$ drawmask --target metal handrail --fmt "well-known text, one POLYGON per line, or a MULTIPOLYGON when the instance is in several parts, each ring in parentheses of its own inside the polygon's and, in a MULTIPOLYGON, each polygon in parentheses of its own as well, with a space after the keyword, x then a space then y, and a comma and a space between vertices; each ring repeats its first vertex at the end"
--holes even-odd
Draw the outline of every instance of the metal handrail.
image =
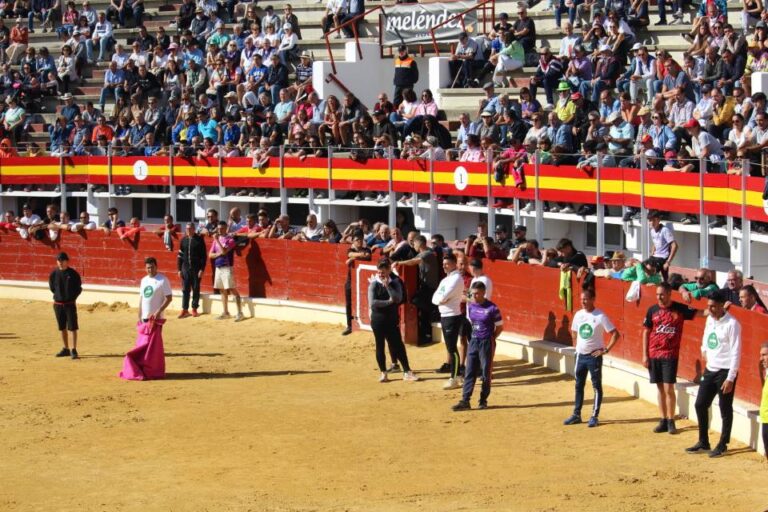
POLYGON ((468 13, 479 9, 483 9, 483 31, 486 27, 486 14, 487 4, 491 4, 490 8, 491 10, 491 20, 495 20, 495 0, 486 0, 472 7, 467 9, 448 18, 444 21, 430 29, 430 35, 432 40, 434 52, 438 57, 440 54, 436 37, 435 36, 435 30, 458 18, 461 18, 462 28, 466 29, 464 22, 464 16, 468 13))
POLYGON ((365 18, 369 14, 380 9, 385 15, 384 6, 379 5, 360 14, 327 32, 324 37, 332 68, 332 72, 335 76, 337 72, 335 64, 335 60, 331 51, 330 36, 335 33, 339 33, 342 29, 351 24, 354 36, 359 58, 362 58, 362 52, 359 39, 359 35, 357 31, 357 22, 365 18))

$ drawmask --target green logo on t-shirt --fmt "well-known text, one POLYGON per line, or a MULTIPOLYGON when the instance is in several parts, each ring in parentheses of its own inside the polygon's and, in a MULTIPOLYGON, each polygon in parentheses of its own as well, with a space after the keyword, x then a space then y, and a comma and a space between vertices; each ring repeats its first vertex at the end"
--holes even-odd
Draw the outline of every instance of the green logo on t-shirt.
POLYGON ((143 290, 143 296, 146 298, 150 298, 153 296, 154 292, 154 291, 153 287, 148 285, 143 290))
POLYGON ((707 344, 708 348, 713 350, 718 348, 719 344, 719 340, 716 334, 717 333, 711 332, 707 339, 707 344))
POLYGON ((593 337, 594 331, 591 325, 584 323, 586 324, 582 324, 579 328, 579 335, 580 335, 582 339, 590 339, 593 337))

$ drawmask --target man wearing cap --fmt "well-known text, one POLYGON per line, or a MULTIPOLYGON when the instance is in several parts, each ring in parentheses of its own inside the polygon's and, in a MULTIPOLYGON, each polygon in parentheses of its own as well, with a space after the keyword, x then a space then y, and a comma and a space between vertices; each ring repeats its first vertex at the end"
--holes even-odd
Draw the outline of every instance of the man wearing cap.
MULTIPOLYGON (((559 84, 563 84, 560 81, 563 75, 563 64, 557 57, 553 56, 549 48, 545 47, 540 50, 540 56, 537 68, 535 74, 530 79, 530 89, 531 95, 534 99, 537 94, 537 89, 540 84, 544 86, 547 104, 546 108, 550 109, 554 108, 554 91, 556 87, 560 90, 559 84)), ((570 92, 567 82, 564 87, 570 92)))
POLYGON ((527 15, 527 6, 525 2, 517 2, 517 10, 518 18, 513 25, 512 31, 514 39, 522 44, 526 54, 534 52, 534 50, 536 43, 536 29, 534 20, 527 15))
POLYGON ((481 123, 477 131, 478 136, 481 140, 488 138, 497 144, 500 140, 500 127, 494 123, 494 117, 492 113, 486 110, 481 113, 481 123))
POLYGON ((719 164, 722 159, 722 148, 721 143, 710 134, 702 129, 699 123, 696 119, 690 119, 682 126, 689 132, 691 139, 691 156, 695 158, 706 160, 706 168, 698 170, 702 173, 719 170, 719 164))
POLYGON ((509 239, 506 226, 502 224, 498 224, 495 229, 495 242, 498 247, 507 255, 513 246, 513 241, 509 239))
POLYGON ((55 357, 64 357, 69 356, 73 359, 78 359, 77 342, 78 321, 76 301, 82 291, 82 282, 79 273, 69 266, 69 258, 66 252, 60 252, 56 259, 58 267, 49 274, 49 288, 53 295, 54 311, 63 344, 63 348, 57 353, 55 357), (70 351, 69 338, 71 332, 72 346, 70 351))
POLYGON ((389 136, 391 143, 396 146, 399 136, 399 132, 395 126, 390 122, 386 114, 383 110, 375 110, 372 115, 374 123, 372 134, 373 135, 374 143, 381 142, 380 139, 385 135, 389 136))
POLYGON ((453 87, 463 88, 472 85, 479 85, 474 77, 476 70, 482 67, 482 53, 477 43, 474 39, 470 38, 467 32, 461 32, 456 47, 449 63, 450 75, 455 77, 453 83, 453 87))
POLYGON ((612 48, 607 45, 600 46, 600 57, 597 63, 593 77, 590 83, 586 85, 585 89, 581 91, 583 95, 587 96, 587 92, 591 92, 591 100, 596 103, 600 97, 600 93, 606 89, 610 90, 614 88, 617 79, 621 71, 621 67, 619 61, 615 58, 612 48))
POLYGON ((614 112, 608 117, 607 121, 610 126, 608 134, 603 138, 608 145, 609 151, 613 156, 621 156, 628 155, 631 151, 632 146, 634 139, 634 127, 623 119, 620 113, 614 112))
POLYGON ((400 45, 398 48, 398 54, 394 61, 394 69, 395 67, 393 82, 394 87, 393 102, 396 109, 403 100, 403 91, 406 89, 413 89, 419 79, 419 72, 417 63, 414 58, 410 56, 406 45, 400 45))
POLYGON ((575 103, 571 99, 572 94, 571 89, 567 81, 561 81, 558 87, 558 93, 559 97, 555 106, 554 110, 560 120, 564 124, 570 124, 575 116, 577 108, 575 103))

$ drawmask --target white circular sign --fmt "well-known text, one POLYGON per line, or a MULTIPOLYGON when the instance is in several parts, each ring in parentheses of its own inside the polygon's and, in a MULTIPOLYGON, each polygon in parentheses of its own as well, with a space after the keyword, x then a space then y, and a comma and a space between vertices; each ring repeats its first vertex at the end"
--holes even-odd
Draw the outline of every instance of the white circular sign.
POLYGON ((457 190, 462 191, 468 186, 468 173, 466 169, 462 166, 457 166, 454 172, 454 183, 457 190))
POLYGON ((148 166, 146 162, 142 160, 139 160, 134 163, 133 168, 133 172, 134 176, 138 181, 142 181, 146 179, 149 173, 148 166))

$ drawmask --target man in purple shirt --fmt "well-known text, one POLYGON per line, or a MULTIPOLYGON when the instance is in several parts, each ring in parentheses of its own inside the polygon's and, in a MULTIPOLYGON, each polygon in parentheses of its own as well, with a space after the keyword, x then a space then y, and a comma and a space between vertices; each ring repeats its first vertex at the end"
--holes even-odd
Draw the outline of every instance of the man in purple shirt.
POLYGON ((220 291, 222 299, 223 312, 217 319, 221 320, 231 318, 228 309, 228 298, 229 294, 234 294, 238 311, 235 321, 238 322, 243 320, 241 297, 236 287, 234 274, 233 270, 234 260, 235 241, 233 237, 228 235, 228 227, 227 222, 221 220, 218 224, 218 231, 214 236, 209 255, 215 269, 214 287, 220 291))
POLYGON ((472 331, 467 356, 462 399, 451 408, 455 411, 471 410, 470 400, 476 380, 477 366, 480 365, 482 384, 478 409, 484 409, 488 408, 487 399, 491 390, 491 379, 493 355, 495 350, 495 341, 503 328, 503 321, 499 308, 492 302, 486 299, 486 285, 481 281, 477 281, 471 284, 470 291, 472 301, 467 306, 467 315, 472 327, 472 331))

